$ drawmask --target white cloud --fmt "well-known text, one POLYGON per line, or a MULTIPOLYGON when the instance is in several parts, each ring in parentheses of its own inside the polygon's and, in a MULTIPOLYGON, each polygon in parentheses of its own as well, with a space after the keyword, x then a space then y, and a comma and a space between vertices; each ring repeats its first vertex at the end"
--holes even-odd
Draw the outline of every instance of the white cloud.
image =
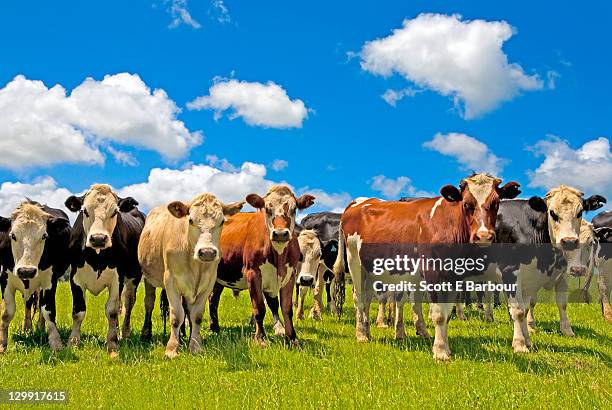
POLYGON ((595 194, 607 195, 608 200, 612 198, 612 154, 610 150, 610 143, 607 138, 601 137, 587 142, 577 149, 573 149, 568 142, 553 135, 548 138, 537 142, 534 147, 530 148, 538 157, 543 157, 542 163, 533 171, 529 171, 530 182, 529 186, 547 189, 563 184, 573 186, 582 190, 588 195, 595 194))
POLYGON ((389 178, 383 175, 378 175, 373 177, 368 181, 370 184, 370 188, 375 191, 381 192, 386 198, 397 199, 401 196, 400 194, 411 196, 432 196, 431 194, 425 191, 419 190, 413 186, 410 178, 404 176, 400 176, 394 179, 393 178, 389 178))
POLYGON ((100 148, 112 142, 156 151, 169 160, 180 159, 193 147, 202 142, 202 132, 191 132, 176 117, 180 110, 163 89, 152 90, 136 75, 121 73, 114 75, 108 75, 100 82, 89 77, 68 95, 60 84, 48 89, 42 81, 27 80, 22 74, 16 77, 0 90, 0 168, 19 169, 63 163, 102 164, 106 158, 100 148))
POLYGON ((210 165, 219 169, 226 172, 238 172, 239 169, 226 159, 224 158, 220 158, 215 155, 207 155, 205 158, 210 165))
POLYGON ((123 165, 130 166, 134 167, 139 165, 139 163, 135 157, 131 153, 115 149, 111 146, 106 148, 108 152, 112 155, 117 162, 123 165))
POLYGON ((288 167, 288 161, 280 159, 275 159, 270 165, 270 166, 273 170, 278 172, 279 171, 283 170, 288 167))
POLYGON ((198 29, 202 27, 200 23, 193 18, 188 10, 188 4, 187 0, 170 0, 170 3, 168 11, 173 19, 168 27, 173 28, 180 26, 182 24, 187 25, 195 29, 198 29))
POLYGON ((305 187, 298 189, 298 194, 310 194, 316 197, 315 203, 312 208, 306 209, 306 214, 311 212, 326 211, 341 213, 352 200, 351 195, 345 192, 333 193, 328 193, 320 189, 305 187))
POLYGON ((212 9, 212 13, 216 19, 219 23, 223 24, 231 22, 231 17, 229 13, 229 10, 225 4, 223 0, 211 0, 212 9))
POLYGON ((215 109, 215 118, 218 119, 224 111, 231 109, 230 120, 241 116, 248 125, 275 128, 301 128, 303 121, 308 117, 308 111, 302 100, 298 99, 291 100, 284 89, 273 82, 265 83, 240 81, 233 79, 216 79, 209 91, 209 95, 199 97, 186 104, 190 110, 215 109))
POLYGON ((360 53, 362 70, 387 77, 396 72, 420 87, 427 88, 452 98, 468 119, 480 116, 494 109, 503 102, 511 99, 523 91, 542 89, 544 85, 539 76, 526 74, 520 65, 508 62, 508 58, 502 49, 503 44, 516 32, 506 21, 486 21, 482 20, 462 21, 459 15, 421 14, 415 18, 404 20, 403 27, 395 30, 390 36, 365 43, 360 53))
POLYGON ((45 176, 36 180, 32 183, 10 182, 5 182, 0 185, 0 216, 9 217, 17 206, 27 198, 31 199, 50 206, 56 208, 64 209, 64 202, 72 193, 68 190, 64 188, 58 187, 57 182, 49 176, 45 176))
POLYGON ((490 150, 488 146, 475 138, 461 133, 453 133, 445 134, 437 133, 431 141, 424 142, 423 146, 427 148, 438 152, 443 155, 453 157, 461 166, 463 170, 478 172, 487 172, 499 176, 504 166, 507 161, 498 157, 490 150))
POLYGON ((390 105, 394 107, 396 106, 397 102, 406 97, 413 97, 422 90, 416 90, 412 88, 408 87, 400 90, 387 89, 383 95, 381 95, 381 98, 390 105))

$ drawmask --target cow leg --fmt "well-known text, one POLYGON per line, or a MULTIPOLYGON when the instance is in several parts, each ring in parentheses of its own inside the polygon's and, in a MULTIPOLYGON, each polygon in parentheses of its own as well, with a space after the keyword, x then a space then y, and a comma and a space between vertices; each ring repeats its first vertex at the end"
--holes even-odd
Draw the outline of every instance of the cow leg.
POLYGON ((347 237, 346 246, 347 260, 350 274, 353 281, 353 287, 352 291, 356 315, 356 339, 360 342, 368 342, 371 336, 370 331, 369 315, 370 299, 368 296, 368 291, 365 287, 364 279, 364 275, 362 271, 362 266, 359 253, 362 241, 359 235, 356 233, 347 237))
POLYGON ((559 310, 560 318, 560 329, 562 334, 569 337, 574 337, 575 335, 571 327, 571 325, 566 312, 567 307, 568 293, 568 288, 566 278, 562 277, 555 287, 556 303, 559 310))
POLYGON ((369 318, 370 300, 363 294, 360 295, 353 287, 353 297, 355 306, 356 314, 356 337, 357 341, 362 342, 368 342, 371 336, 370 333, 370 325, 369 318))
MULTIPOLYGON (((39 311, 37 325, 37 330, 43 332, 45 329, 45 324, 46 322, 44 316, 39 307, 39 311)), ((41 290, 37 296, 37 302, 36 300, 34 306, 35 308, 38 300, 39 302, 41 298, 42 300, 42 292, 41 290)), ((33 310, 36 311, 36 308, 33 310)), ((40 302, 37 303, 40 304, 40 302)))
POLYGON ((280 318, 279 313, 279 300, 277 296, 269 296, 264 293, 265 298, 268 305, 268 307, 273 315, 273 328, 276 336, 284 336, 285 332, 284 326, 280 318))
POLYGON ((395 323, 396 311, 397 304, 394 297, 389 301, 388 306, 388 316, 386 320, 387 324, 391 325, 395 323))
POLYGON ((300 285, 296 283, 295 288, 295 297, 293 302, 295 307, 297 308, 298 307, 298 303, 300 291, 300 285))
POLYGON ((478 311, 482 311, 484 310, 483 301, 484 292, 482 291, 476 291, 477 303, 477 309, 478 311))
POLYGON ((192 354, 196 354, 200 353, 202 349, 201 346, 202 342, 201 335, 201 324, 207 298, 207 294, 203 293, 196 298, 194 303, 188 306, 189 309, 191 322, 190 327, 191 331, 189 345, 189 350, 192 354))
POLYGON ((218 333, 220 330, 218 315, 218 308, 220 300, 224 287, 224 286, 216 282, 214 283, 213 289, 209 297, 209 314, 210 316, 209 327, 212 332, 218 333))
POLYGON ((335 282, 335 278, 336 277, 332 278, 331 282, 326 284, 327 300, 327 307, 331 315, 336 316, 338 316, 338 310, 334 297, 332 297, 332 289, 334 289, 335 282))
POLYGON ((63 346, 56 324, 56 295, 57 283, 56 281, 52 281, 51 289, 42 291, 42 294, 40 300, 40 313, 43 315, 48 327, 48 341, 49 345, 53 351, 57 351, 62 350, 63 346))
POLYGON ((422 304, 423 292, 419 290, 415 290, 412 294, 413 300, 411 306, 413 313, 413 320, 417 335, 428 339, 432 338, 428 331, 425 322, 422 309, 422 304))
POLYGON ((406 337, 405 327, 404 320, 404 302, 405 301, 401 300, 396 302, 390 302, 389 305, 393 306, 395 310, 394 318, 395 320, 395 338, 399 340, 404 340, 406 337))
POLYGON ((528 331, 530 334, 535 333, 536 329, 535 328, 535 322, 534 311, 536 303, 536 302, 535 298, 531 298, 529 306, 529 309, 527 313, 527 325, 528 331))
POLYGON ((386 301, 382 300, 384 301, 380 301, 378 305, 378 309, 376 321, 376 326, 379 328, 387 328, 388 326, 385 320, 386 318, 386 309, 387 305, 386 301))
POLYGON ((292 273, 288 283, 284 287, 280 289, 280 300, 283 317, 285 328, 285 336, 287 340, 294 345, 299 345, 296 334, 293 324, 293 316, 292 291, 294 286, 295 280, 295 273, 292 273))
POLYGON ((457 294, 457 300, 455 304, 457 318, 462 321, 464 321, 468 319, 465 315, 462 302, 462 294, 461 292, 457 294))
POLYGON ((134 284, 135 279, 125 278, 125 284, 122 295, 123 303, 123 315, 124 315, 121 333, 122 338, 124 339, 128 338, 131 334, 131 315, 136 299, 137 285, 134 284))
POLYGON ((510 298, 508 301, 510 315, 513 321, 513 338, 512 345, 514 353, 528 353, 529 351, 526 341, 524 329, 526 326, 526 310, 523 303, 519 303, 515 298, 510 298))
POLYGON ((434 359, 445 361, 450 360, 450 354, 451 354, 448 343, 448 323, 452 309, 452 303, 432 303, 430 306, 430 317, 435 326, 435 333, 433 346, 432 350, 434 359))
POLYGON ((492 306, 492 292, 488 290, 486 291, 485 292, 485 300, 486 306, 485 310, 484 317, 485 322, 493 322, 494 320, 492 306))
POLYGON ((145 304, 145 317, 143 327, 141 333, 141 340, 146 341, 150 341, 152 338, 152 315, 156 298, 156 288, 152 285, 145 279, 144 281, 145 291, 144 306, 145 304))
POLYGON ((183 298, 182 304, 185 314, 185 319, 181 325, 180 330, 180 334, 181 338, 187 338, 186 328, 186 324, 188 321, 190 329, 190 334, 192 329, 192 324, 190 312, 189 307, 185 299, 183 298))
POLYGON ((320 263, 317 272, 317 276, 315 286, 313 292, 313 305, 311 309, 308 317, 317 320, 321 320, 323 307, 322 298, 323 291, 325 287, 324 274, 320 263))
MULTIPOLYGON (((170 337, 166 346, 164 358, 169 359, 173 359, 178 356, 179 352, 180 338, 180 329, 185 319, 185 311, 183 307, 182 298, 174 286, 171 279, 167 280, 165 279, 164 284, 168 298, 170 314, 170 323, 171 327, 170 332, 170 337)), ((165 273, 164 278, 171 278, 171 273, 165 273)))
POLYGON ((304 302, 309 288, 307 287, 303 287, 298 285, 299 289, 299 296, 297 300, 297 305, 296 316, 297 320, 303 320, 304 318, 304 302))
POLYGON ((35 299, 35 295, 33 294, 25 301, 24 318, 22 329, 25 333, 32 330, 32 307, 34 303, 35 299))
POLYGON ((602 312, 604 317, 606 321, 612 323, 612 307, 610 303, 610 292, 612 285, 610 278, 611 274, 600 269, 597 282, 602 308, 602 312))
POLYGON ((71 277, 70 283, 73 302, 72 316, 73 322, 71 333, 69 339, 69 344, 72 346, 80 346, 81 325, 86 313, 86 303, 84 289, 75 283, 71 277))
POLYGON ((11 322, 15 314, 16 309, 15 296, 15 290, 9 285, 5 290, 3 297, 3 310, 2 315, 0 321, 0 353, 4 353, 6 349, 8 341, 8 331, 11 322))
POLYGON ((118 339, 119 321, 118 321, 120 305, 119 280, 117 276, 108 288, 109 295, 105 307, 105 311, 108 323, 108 329, 106 342, 107 346, 107 350, 112 358, 118 357, 117 349, 118 351, 118 339))
POLYGON ((494 307, 498 307, 501 306, 500 296, 500 292, 498 291, 494 291, 493 294, 493 301, 494 307))
MULTIPOLYGON (((262 288, 262 284, 261 271, 254 269, 249 269, 246 273, 247 279, 253 311, 253 315, 255 319, 255 325, 256 329, 255 334, 255 341, 262 347, 268 346, 265 340, 265 332, 263 322, 265 317, 266 309, 262 288)), ((291 292, 293 292, 293 288, 291 288, 291 292)))

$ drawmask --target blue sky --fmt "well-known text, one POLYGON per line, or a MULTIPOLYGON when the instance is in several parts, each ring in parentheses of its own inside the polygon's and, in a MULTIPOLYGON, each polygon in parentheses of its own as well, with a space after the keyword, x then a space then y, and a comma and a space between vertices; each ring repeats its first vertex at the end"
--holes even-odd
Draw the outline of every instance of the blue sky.
MULTIPOLYGON (((107 182, 127 193, 138 183, 137 194, 149 189, 148 207, 173 195, 218 189, 223 199, 230 200, 250 189, 264 189, 270 182, 287 181, 301 192, 309 189, 330 195, 321 208, 336 209, 350 197, 410 195, 434 192, 447 183, 456 183, 471 170, 494 170, 506 180, 515 179, 523 185, 524 195, 543 194, 546 189, 564 181, 587 192, 612 195, 612 158, 609 147, 611 108, 609 67, 612 62, 607 21, 612 7, 605 2, 595 2, 586 7, 567 2, 490 2, 422 1, 330 2, 153 1, 55 2, 9 0, 0 5, 0 88, 4 89, 19 74, 29 81, 41 80, 47 89, 60 84, 67 96, 89 76, 98 84, 106 77, 129 72, 126 88, 138 76, 150 90, 161 89, 167 94, 161 104, 174 103, 178 109, 167 122, 182 122, 177 138, 192 138, 191 146, 178 153, 170 147, 175 134, 162 123, 157 136, 147 133, 158 112, 156 106, 133 127, 110 129, 93 118, 100 98, 107 98, 112 109, 114 95, 103 92, 73 102, 59 102, 63 114, 57 114, 42 99, 0 116, 0 156, 9 156, 24 145, 42 151, 28 160, 0 161, 0 182, 9 182, 0 188, 0 198, 11 204, 21 193, 35 196, 38 184, 47 177, 43 198, 52 204, 68 191, 81 192, 93 182, 107 182), (459 54, 487 46, 486 31, 496 22, 506 22, 513 32, 495 49, 470 55, 440 55, 466 64, 459 71, 444 63, 436 70, 419 54, 446 46, 466 31, 473 20, 482 20, 485 38, 467 36, 468 48, 452 51, 459 54), (58 121, 82 135, 89 150, 51 160, 46 131, 58 121), (247 87, 256 83, 265 90, 271 81, 287 96, 278 96, 279 110, 263 113, 247 87), (395 41, 393 30, 402 29, 405 18, 415 23, 407 34, 414 42, 401 38, 399 51, 388 54, 375 43, 368 58, 363 45, 372 41, 395 41), (465 103, 478 105, 503 78, 510 82, 507 91, 490 106, 470 116, 465 103), (422 13, 436 14, 441 25, 452 25, 450 35, 433 34, 429 49, 422 50, 419 35, 437 19, 422 13), (164 178, 180 177, 184 186, 165 189, 163 184, 148 179, 153 168, 175 170, 164 178), (196 165, 216 168, 226 179, 198 184, 199 172, 180 173, 196 165), (393 106, 380 97, 388 90, 410 93, 393 106), (501 71, 518 67, 527 85, 516 85, 501 71), (40 118, 37 110, 44 114, 40 127, 24 132, 30 114, 40 118), (235 85, 225 94, 212 98, 212 86, 235 85), (205 109, 188 109, 187 103, 205 96, 205 109), (475 97, 461 97, 470 80, 478 89, 475 97), (130 159, 118 163, 110 151, 120 151, 130 159), (487 67, 500 56, 507 58, 508 65, 487 67), (263 166, 254 171, 240 168, 245 161, 263 166), (274 170, 271 164, 278 159, 286 161, 286 168, 274 170), (438 143, 422 146, 439 134, 438 143), (391 65, 389 76, 381 71, 384 65, 391 65), (253 119, 236 111, 252 112, 253 119), (231 108, 219 110, 224 101, 231 108), (121 133, 129 128, 129 139, 121 133)), ((102 118, 115 125, 129 120, 129 103, 102 118)), ((15 106, 24 100, 20 91, 0 98, 0 107, 15 106)))

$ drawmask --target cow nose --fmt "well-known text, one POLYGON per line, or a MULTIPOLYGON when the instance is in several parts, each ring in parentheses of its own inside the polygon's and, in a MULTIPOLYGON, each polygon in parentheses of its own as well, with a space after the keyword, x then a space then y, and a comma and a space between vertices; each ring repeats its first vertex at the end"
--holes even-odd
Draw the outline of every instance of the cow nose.
POLYGON ((288 229, 281 229, 279 230, 274 230, 272 233, 272 240, 278 242, 287 242, 290 238, 290 233, 288 229))
POLYGON ((37 268, 31 267, 21 267, 17 269, 17 274, 19 278, 24 279, 31 279, 35 276, 37 272, 37 268))
POLYGON ((310 286, 314 283, 314 277, 311 275, 300 275, 299 279, 298 280, 298 285, 303 286, 309 287, 310 286))
POLYGON ((575 277, 579 277, 584 275, 586 271, 586 268, 583 266, 572 266, 570 269, 570 275, 571 275, 575 277))
POLYGON ((477 242, 484 242, 486 243, 493 242, 494 238, 494 233, 488 230, 480 230, 476 232, 475 238, 477 242))
POLYGON ((91 234, 89 240, 92 247, 96 248, 100 248, 105 246, 108 240, 108 236, 105 234, 91 234))
POLYGON ((217 254, 217 250, 213 248, 202 248, 198 250, 198 257, 201 261, 208 262, 212 261, 216 258, 217 254))
POLYGON ((565 237, 561 239, 561 244, 564 250, 575 250, 578 246, 578 238, 565 237))

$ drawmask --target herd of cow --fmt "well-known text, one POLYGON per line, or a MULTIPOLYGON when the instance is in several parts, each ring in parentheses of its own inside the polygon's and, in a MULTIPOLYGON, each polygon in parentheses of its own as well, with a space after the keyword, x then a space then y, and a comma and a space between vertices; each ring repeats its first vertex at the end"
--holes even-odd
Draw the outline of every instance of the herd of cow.
MULTIPOLYGON (((130 319, 140 281, 145 280, 145 318, 141 336, 145 341, 152 337, 152 316, 157 288, 162 288, 169 312, 171 330, 164 357, 173 358, 178 354, 183 325, 187 317, 190 325, 189 350, 195 353, 201 350, 201 321, 208 301, 211 331, 220 331, 218 305, 224 287, 237 292, 249 289, 257 342, 265 346, 264 319, 267 306, 274 317, 274 332, 297 345, 293 319, 294 301, 298 320, 304 316, 304 298, 309 288, 314 288, 314 302, 309 316, 321 319, 323 289, 327 289, 327 303, 333 312, 342 312, 345 273, 350 275, 356 315, 356 339, 363 342, 370 339, 369 307, 372 301, 380 303, 376 325, 387 326, 386 309, 389 305, 397 339, 405 338, 403 312, 405 302, 411 303, 417 335, 430 338, 422 312, 422 302, 429 299, 429 316, 435 327, 433 354, 436 359, 449 360, 448 323, 453 307, 457 307, 457 316, 463 317, 460 292, 451 293, 451 301, 442 299, 435 291, 427 295, 419 291, 377 291, 372 285, 373 275, 367 267, 376 256, 376 246, 397 243, 424 245, 510 244, 524 247, 492 261, 472 279, 476 281, 513 282, 516 290, 506 292, 509 314, 514 324, 513 351, 528 352, 535 323, 533 313, 540 288, 555 289, 562 334, 574 336, 566 311, 569 275, 587 277, 587 288, 595 271, 605 318, 612 323, 612 311, 609 300, 612 283, 612 253, 606 244, 612 242, 612 214, 603 212, 586 223, 582 213, 599 209, 607 200, 598 194, 587 198, 579 190, 562 185, 549 191, 545 198, 514 199, 521 193, 517 181, 500 186, 502 181, 487 174, 474 174, 463 179, 459 186, 445 185, 437 198, 403 198, 397 202, 363 197, 350 202, 342 214, 326 212, 307 215, 297 224, 296 213, 311 206, 316 198, 307 194, 297 197, 287 185, 273 185, 264 197, 251 193, 244 199, 257 211, 240 212, 245 200, 225 205, 211 193, 202 193, 189 202, 175 201, 142 214, 134 197, 120 198, 109 185, 95 184, 82 196, 71 196, 65 201, 66 209, 79 214, 72 226, 66 213, 28 199, 17 207, 9 218, 0 217, 0 257, 3 306, 0 327, 0 353, 7 348, 9 326, 16 312, 15 293, 22 292, 25 302, 24 330, 32 329, 32 310, 40 307, 38 329, 48 328, 48 344, 54 351, 64 348, 56 324, 56 292, 58 280, 69 270, 72 296, 72 330, 67 343, 76 347, 80 342, 80 328, 86 312, 86 290, 95 295, 109 289, 105 311, 108 322, 106 345, 111 356, 117 356, 120 312, 124 315, 120 337, 127 338, 131 333, 130 319)), ((408 273, 385 273, 382 277, 396 281, 438 283, 455 279, 447 272, 439 270, 408 273)), ((486 292, 487 302, 486 320, 492 320, 491 292, 486 292)))

